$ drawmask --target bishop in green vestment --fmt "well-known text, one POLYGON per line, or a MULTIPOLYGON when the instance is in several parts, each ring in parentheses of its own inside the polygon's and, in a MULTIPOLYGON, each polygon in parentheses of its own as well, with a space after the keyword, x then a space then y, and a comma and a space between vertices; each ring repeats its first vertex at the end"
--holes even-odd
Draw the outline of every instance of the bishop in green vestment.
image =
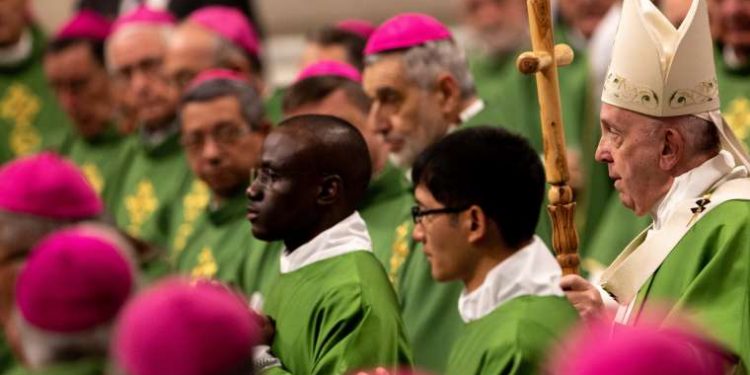
MULTIPOLYGON (((738 373, 748 373, 750 354, 747 307, 750 302, 749 273, 746 265, 750 248, 747 240, 750 181, 747 177, 750 158, 719 112, 719 93, 716 86, 713 51, 709 28, 707 5, 704 0, 693 0, 682 26, 676 29, 652 3, 627 0, 623 4, 621 20, 614 46, 612 61, 602 95, 602 137, 596 154, 599 161, 606 162, 622 203, 638 215, 652 214, 653 222, 647 231, 636 237, 602 274, 600 285, 619 304, 616 321, 631 325, 657 308, 663 325, 680 324, 682 318, 704 327, 707 335, 724 347, 738 373), (702 86, 705 100, 691 101, 681 88, 702 86), (633 102, 627 93, 635 79, 646 97, 633 102), (668 97, 667 93, 674 94, 673 100, 665 102, 654 99, 668 97), (634 64, 630 56, 641 56, 642 63, 634 64), (673 53, 667 61, 660 54, 673 53)), ((568 298, 584 317, 598 316, 604 308, 598 291, 579 276, 568 275, 560 282, 568 298)))
POLYGON ((357 370, 378 367, 393 368, 411 363, 411 355, 394 291, 381 264, 372 253, 372 245, 365 222, 355 210, 363 196, 372 174, 371 162, 366 142, 356 128, 341 118, 324 115, 299 115, 286 120, 268 135, 263 146, 260 171, 247 191, 249 200, 248 213, 254 236, 264 240, 282 240, 285 246, 280 261, 280 274, 265 299, 263 310, 275 327, 274 337, 265 339, 266 349, 256 350, 255 363, 260 374, 347 374, 357 370))
POLYGON ((423 243, 423 250, 430 264, 432 276, 439 282, 459 281, 464 285, 458 301, 458 311, 465 324, 453 345, 445 374, 533 374, 539 371, 551 347, 577 319, 577 312, 566 300, 558 284, 562 273, 552 253, 534 231, 544 191, 544 174, 540 159, 528 141, 503 129, 478 127, 454 132, 426 150, 417 161, 412 172, 417 204, 413 212, 415 224, 413 234, 415 240, 423 243), (486 165, 496 165, 503 173, 487 173, 481 169, 486 165), (514 197, 512 204, 500 197, 514 197))

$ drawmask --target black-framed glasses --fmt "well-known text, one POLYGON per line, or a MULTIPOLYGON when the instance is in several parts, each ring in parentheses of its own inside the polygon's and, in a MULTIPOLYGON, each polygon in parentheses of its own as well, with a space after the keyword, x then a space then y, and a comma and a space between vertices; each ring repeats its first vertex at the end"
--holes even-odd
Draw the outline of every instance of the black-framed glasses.
POLYGON ((239 138, 251 132, 248 126, 228 124, 222 124, 205 133, 199 132, 183 133, 180 139, 181 145, 191 152, 196 152, 202 150, 209 135, 219 146, 224 147, 234 144, 239 140, 239 138))
POLYGON ((417 206, 412 206, 411 213, 414 224, 420 224, 424 216, 443 214, 452 214, 459 213, 468 209, 470 207, 447 207, 435 209, 430 209, 424 210, 417 206))

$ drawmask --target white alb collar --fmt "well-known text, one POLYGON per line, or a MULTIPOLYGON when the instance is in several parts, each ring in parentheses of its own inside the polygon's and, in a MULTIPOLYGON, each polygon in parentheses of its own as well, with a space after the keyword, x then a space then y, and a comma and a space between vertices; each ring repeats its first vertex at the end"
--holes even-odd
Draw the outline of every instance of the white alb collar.
POLYGON ((485 102, 481 99, 478 98, 475 100, 459 114, 459 118, 462 124, 466 123, 472 118, 478 114, 485 108, 485 102))
POLYGON ((724 176, 733 170, 735 162, 731 154, 725 150, 721 150, 718 155, 708 160, 699 166, 675 178, 673 183, 666 195, 656 204, 652 210, 651 214, 654 221, 653 230, 659 230, 666 221, 672 214, 680 203, 687 199, 694 197, 699 197, 724 176))
POLYGON ((308 242, 297 248, 291 253, 284 249, 281 256, 280 265, 281 274, 293 272, 310 264, 337 256, 356 251, 372 251, 372 246, 370 237, 365 223, 357 211, 353 214, 318 235, 308 242))
POLYGON ((15 64, 22 61, 31 55, 33 48, 33 39, 29 29, 23 31, 22 35, 17 43, 8 47, 0 49, 0 66, 6 66, 15 64))
POLYGON ((559 286, 559 282, 562 274, 561 269, 551 252, 539 237, 535 236, 531 243, 497 265, 488 273, 482 285, 471 293, 463 291, 458 302, 459 313, 465 323, 480 319, 493 311, 508 300, 525 295, 540 296, 563 296, 563 292, 559 286))

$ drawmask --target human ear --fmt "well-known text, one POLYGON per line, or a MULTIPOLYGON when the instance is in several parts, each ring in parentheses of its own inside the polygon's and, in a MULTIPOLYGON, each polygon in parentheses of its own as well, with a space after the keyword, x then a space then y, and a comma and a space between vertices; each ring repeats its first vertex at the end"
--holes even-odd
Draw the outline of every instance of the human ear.
POLYGON ((436 87, 439 107, 444 116, 450 116, 451 114, 458 113, 461 101, 461 97, 459 84, 453 76, 447 73, 440 73, 437 78, 436 87))
POLYGON ((663 135, 661 152, 659 156, 659 168, 665 171, 668 171, 674 168, 683 157, 685 146, 685 139, 680 132, 679 133, 676 129, 671 127, 666 129, 663 135))
POLYGON ((343 192, 343 182, 340 176, 336 175, 333 175, 324 177, 321 183, 318 198, 318 203, 322 205, 329 205, 334 203, 339 197, 343 192))
POLYGON ((465 221, 468 234, 468 241, 471 243, 475 243, 481 240, 485 237, 487 230, 487 217, 482 208, 476 205, 472 205, 466 212, 466 216, 467 220, 465 221))

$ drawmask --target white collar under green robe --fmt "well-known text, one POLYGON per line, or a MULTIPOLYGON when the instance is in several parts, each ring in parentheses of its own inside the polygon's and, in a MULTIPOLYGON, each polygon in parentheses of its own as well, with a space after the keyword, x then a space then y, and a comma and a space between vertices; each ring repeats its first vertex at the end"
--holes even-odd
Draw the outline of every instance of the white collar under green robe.
POLYGON ((289 273, 316 262, 355 251, 372 251, 372 246, 366 224, 357 211, 332 227, 324 231, 306 243, 291 252, 284 248, 280 262, 280 270, 282 274, 289 273))
POLYGON ((561 269, 551 252, 539 237, 534 236, 532 242, 519 250, 489 271, 480 287, 468 294, 465 289, 459 298, 458 307, 462 319, 466 323, 482 318, 507 301, 520 296, 563 296, 563 292, 559 286, 561 275, 561 269))

